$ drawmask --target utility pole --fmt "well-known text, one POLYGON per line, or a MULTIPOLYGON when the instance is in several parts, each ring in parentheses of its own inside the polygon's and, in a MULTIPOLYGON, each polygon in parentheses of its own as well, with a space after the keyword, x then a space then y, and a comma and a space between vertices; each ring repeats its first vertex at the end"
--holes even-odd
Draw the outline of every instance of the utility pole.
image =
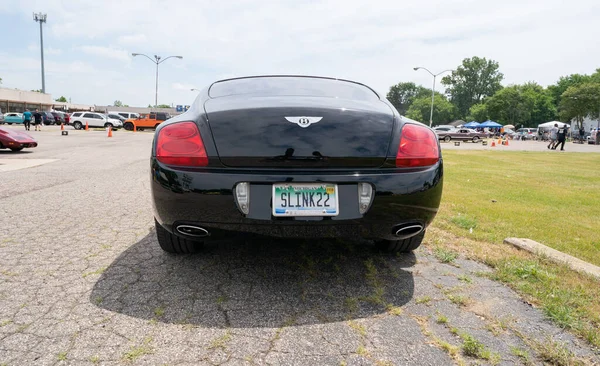
POLYGON ((154 56, 154 60, 148 56, 144 54, 136 53, 132 53, 132 57, 139 56, 143 56, 147 58, 151 61, 156 64, 155 88, 155 103, 154 107, 156 108, 158 104, 157 105, 158 85, 158 66, 163 62, 170 58, 176 58, 181 59, 184 57, 180 56, 169 56, 163 59, 161 56, 155 55, 154 56))
POLYGON ((434 74, 429 70, 427 68, 421 67, 416 67, 412 69, 416 71, 422 69, 426 71, 432 75, 433 79, 432 96, 431 100, 431 104, 430 117, 429 126, 432 127, 432 120, 434 104, 435 89, 436 77, 446 72, 450 72, 455 71, 450 69, 442 71, 436 74, 434 74))
POLYGON ((34 13, 33 16, 34 21, 39 22, 40 28, 40 34, 41 56, 41 69, 42 83, 42 87, 41 92, 45 94, 45 80, 44 63, 44 59, 43 36, 43 26, 42 28, 43 23, 46 23, 47 18, 47 14, 41 13, 34 13))

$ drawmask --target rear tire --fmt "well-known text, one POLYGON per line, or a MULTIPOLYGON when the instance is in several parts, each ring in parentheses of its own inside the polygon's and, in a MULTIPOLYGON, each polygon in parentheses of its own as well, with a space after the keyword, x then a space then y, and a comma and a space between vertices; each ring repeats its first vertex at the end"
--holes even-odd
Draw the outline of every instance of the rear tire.
POLYGON ((111 127, 109 128, 114 129, 114 127, 112 123, 105 123, 104 127, 106 128, 111 127))
POLYGON ((444 139, 444 141, 448 143, 449 142, 451 141, 451 137, 449 136, 445 136, 444 139))
POLYGON ((383 252, 392 253, 408 253, 418 248, 421 244, 425 234, 425 229, 421 233, 409 238, 400 240, 379 240, 375 242, 375 247, 379 250, 383 252))
POLYGON ((157 129, 160 124, 156 124, 154 127, 154 129, 157 129))
POLYGON ((477 143, 479 141, 479 137, 478 136, 474 136, 472 139, 473 144, 474 143, 477 143))
POLYGON ((202 242, 194 241, 186 239, 181 238, 173 234, 168 231, 163 227, 155 220, 155 225, 157 237, 160 246, 162 250, 169 253, 182 254, 189 254, 194 253, 198 251, 202 248, 202 242))

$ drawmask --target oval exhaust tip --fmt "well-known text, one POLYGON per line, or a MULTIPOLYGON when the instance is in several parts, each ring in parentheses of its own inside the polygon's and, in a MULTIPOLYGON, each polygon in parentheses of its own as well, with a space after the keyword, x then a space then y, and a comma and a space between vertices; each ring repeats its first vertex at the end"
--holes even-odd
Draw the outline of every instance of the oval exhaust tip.
POLYGON ((179 233, 187 236, 200 237, 205 237, 210 235, 210 233, 205 229, 197 226, 189 225, 179 225, 175 228, 179 233))
POLYGON ((424 227, 420 224, 408 224, 406 225, 402 225, 398 227, 397 228, 394 235, 400 239, 406 239, 419 234, 423 231, 424 227))

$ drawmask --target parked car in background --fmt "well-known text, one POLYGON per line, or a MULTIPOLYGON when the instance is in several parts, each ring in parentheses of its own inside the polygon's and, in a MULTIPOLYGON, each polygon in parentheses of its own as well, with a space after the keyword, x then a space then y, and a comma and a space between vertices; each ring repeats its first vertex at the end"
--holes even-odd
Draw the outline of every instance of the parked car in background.
POLYGON ((140 117, 140 115, 139 113, 131 112, 124 112, 110 111, 107 113, 112 114, 116 114, 126 119, 132 119, 140 117))
POLYGON ((441 131, 447 131, 456 129, 457 127, 450 125, 436 125, 438 126, 434 126, 433 129, 434 131, 438 130, 441 131))
POLYGON ((37 141, 31 136, 25 132, 17 131, 14 129, 0 128, 0 149, 10 149, 13 151, 20 151, 24 148, 32 148, 37 146, 37 141))
POLYGON ((460 128, 462 129, 458 129, 447 131, 436 131, 439 140, 442 140, 446 142, 450 142, 451 140, 468 141, 477 142, 484 138, 487 138, 487 134, 483 132, 479 132, 472 129, 460 128))
POLYGON ((4 116, 1 109, 0 110, 0 124, 3 124, 4 122, 4 116))
POLYGON ((43 111, 39 113, 43 114, 42 115, 44 125, 51 125, 56 124, 56 120, 54 115, 51 112, 43 111))
POLYGON ((521 140, 537 140, 538 138, 538 133, 536 128, 521 128, 516 131, 516 132, 514 136, 514 139, 521 140))
POLYGON ((433 128, 434 132, 444 132, 451 131, 456 129, 456 127, 448 125, 439 125, 441 126, 436 126, 433 128))
POLYGON ((109 111, 108 116, 108 117, 113 119, 117 119, 124 123, 126 120, 126 118, 118 114, 110 113, 109 111))
POLYGON ((78 130, 83 128, 87 123, 89 127, 109 127, 118 128, 123 127, 123 123, 118 119, 113 119, 106 116, 105 114, 92 112, 76 112, 71 115, 72 123, 73 127, 78 130))
POLYGON ((4 116, 4 123, 10 125, 14 123, 17 124, 22 124, 24 120, 23 114, 21 113, 6 113, 4 116))
POLYGON ((55 119, 55 123, 59 125, 61 124, 65 124, 66 121, 65 120, 64 114, 61 112, 51 112, 55 119))
POLYGON ((135 125, 136 129, 142 130, 145 128, 156 128, 163 122, 167 120, 172 117, 168 113, 162 112, 151 112, 147 115, 143 115, 137 118, 127 119, 124 124, 124 128, 127 130, 133 130, 135 125))

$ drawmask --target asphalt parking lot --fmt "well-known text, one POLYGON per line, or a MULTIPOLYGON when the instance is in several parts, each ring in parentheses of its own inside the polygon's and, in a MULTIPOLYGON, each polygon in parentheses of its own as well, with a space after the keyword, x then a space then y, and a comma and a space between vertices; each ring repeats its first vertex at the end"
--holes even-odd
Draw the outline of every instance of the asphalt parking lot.
POLYGON ((485 265, 459 258, 454 265, 440 263, 426 246, 409 255, 393 256, 376 253, 367 241, 297 241, 266 239, 241 239, 213 244, 193 256, 170 256, 160 250, 154 232, 149 187, 149 154, 153 132, 116 131, 111 139, 102 131, 69 131, 69 136, 61 136, 58 127, 50 126, 40 132, 30 131, 39 140, 39 147, 19 153, 0 150, 0 193, 0 364, 13 365, 132 365, 446 365, 464 360, 467 364, 522 364, 514 349, 527 351, 533 364, 541 364, 541 353, 534 345, 556 342, 592 363, 600 361, 600 356, 580 340, 545 320, 542 312, 528 304, 508 288, 481 275, 490 271, 485 265), (449 346, 460 346, 468 334, 493 354, 489 360, 448 352, 449 346), (32 165, 33 159, 46 159, 32 165))

